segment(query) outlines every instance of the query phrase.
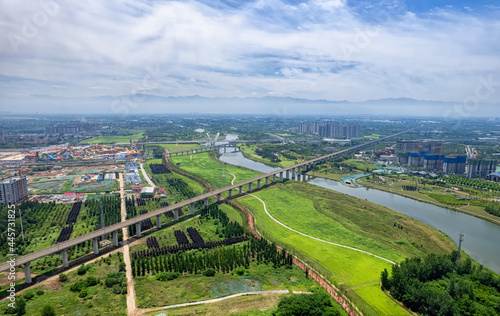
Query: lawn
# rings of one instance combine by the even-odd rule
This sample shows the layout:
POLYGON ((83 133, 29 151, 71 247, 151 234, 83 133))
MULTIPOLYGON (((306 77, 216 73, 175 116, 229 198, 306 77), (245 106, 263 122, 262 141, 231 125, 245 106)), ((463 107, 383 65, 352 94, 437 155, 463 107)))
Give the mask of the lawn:
POLYGON ((82 144, 108 143, 128 143, 132 142, 132 143, 136 142, 142 138, 144 133, 145 132, 141 131, 134 134, 122 136, 99 136, 88 139, 80 142, 82 144))
MULTIPOLYGON (((104 284, 98 284, 87 288, 88 295, 83 298, 79 298, 79 293, 70 291, 70 287, 80 279, 86 279, 91 276, 95 277, 103 283, 108 273, 113 272, 118 272, 118 268, 119 258, 117 253, 108 258, 102 259, 88 265, 90 268, 85 275, 78 275, 76 271, 68 273, 68 281, 62 283, 56 280, 48 285, 36 286, 29 290, 34 294, 39 290, 44 290, 42 295, 35 294, 33 298, 27 302, 26 309, 26 315, 39 315, 44 306, 49 305, 53 307, 56 311, 56 315, 114 315, 119 316, 126 315, 126 294, 114 294, 111 288, 107 288, 104 284)), ((0 305, 0 313, 4 311, 7 300, 0 305)))
POLYGON ((260 174, 259 173, 240 167, 228 164, 223 164, 221 161, 217 160, 210 156, 210 153, 200 153, 202 154, 197 154, 181 156, 175 156, 170 158, 171 163, 175 165, 175 166, 208 182, 216 189, 229 186, 235 177, 234 184, 255 177, 260 174))
MULTIPOLYGON (((253 193, 265 201, 270 214, 292 228, 315 237, 364 249, 392 260, 398 261, 407 256, 418 255, 429 252, 447 252, 454 248, 453 243, 442 234, 417 221, 377 205, 338 193, 297 182, 291 182, 253 193)), ((296 233, 272 221, 266 214, 260 201, 250 195, 238 199, 238 203, 252 211, 255 216, 257 228, 269 239, 294 250, 299 253, 301 258, 307 257, 316 268, 333 282, 339 284, 345 289, 356 288, 356 291, 346 290, 348 294, 366 315, 384 314, 389 315, 408 314, 405 310, 394 304, 391 299, 380 291, 364 289, 372 284, 378 284, 380 273, 384 268, 390 269, 390 263, 366 254, 322 242, 296 233)))

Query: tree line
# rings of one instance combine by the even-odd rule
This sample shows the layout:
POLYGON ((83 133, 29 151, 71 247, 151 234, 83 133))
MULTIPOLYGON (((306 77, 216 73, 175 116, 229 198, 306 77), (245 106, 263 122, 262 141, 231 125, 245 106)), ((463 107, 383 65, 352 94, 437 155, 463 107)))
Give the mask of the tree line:
POLYGON ((385 268, 381 275, 381 285, 383 290, 389 290, 391 295, 413 311, 423 315, 495 315, 500 314, 500 279, 497 275, 486 269, 481 265, 474 264, 470 258, 457 260, 458 251, 454 251, 450 254, 444 255, 430 254, 423 258, 408 258, 399 265, 393 265, 391 276, 385 268))

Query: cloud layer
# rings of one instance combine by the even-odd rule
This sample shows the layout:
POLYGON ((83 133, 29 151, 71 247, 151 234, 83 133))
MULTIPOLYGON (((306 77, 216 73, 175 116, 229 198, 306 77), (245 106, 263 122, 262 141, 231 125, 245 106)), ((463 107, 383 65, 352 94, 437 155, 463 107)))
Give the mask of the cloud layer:
POLYGON ((359 101, 371 99, 404 97, 427 100, 462 102, 475 91, 481 77, 491 76, 498 83, 485 101, 500 103, 500 9, 492 4, 432 7, 416 8, 403 1, 387 0, 374 5, 368 1, 323 0, 297 1, 287 0, 227 1, 130 1, 32 1, 30 6, 16 0, 3 0, 0 5, 0 97, 9 98, 41 94, 64 97, 114 96, 141 93, 163 96, 247 97, 286 96, 298 98, 359 101))

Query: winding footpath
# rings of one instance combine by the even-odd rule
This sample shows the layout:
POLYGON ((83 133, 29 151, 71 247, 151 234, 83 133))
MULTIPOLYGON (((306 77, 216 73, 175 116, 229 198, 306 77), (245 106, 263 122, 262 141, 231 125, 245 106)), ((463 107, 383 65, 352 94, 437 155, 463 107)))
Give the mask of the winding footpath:
POLYGON ((173 308, 190 306, 203 304, 219 302, 224 300, 242 296, 249 295, 255 295, 278 294, 291 294, 289 293, 298 294, 314 294, 311 292, 298 291, 280 290, 270 290, 266 291, 254 291, 248 292, 238 293, 223 297, 213 299, 209 300, 200 301, 185 303, 170 305, 162 307, 145 309, 142 310, 143 313, 173 308))
POLYGON ((144 177, 150 186, 155 187, 155 185, 149 177, 145 171, 144 166, 144 164, 142 163, 140 164, 141 170, 142 172, 144 177))
POLYGON ((259 200, 263 205, 265 211, 268 216, 274 221, 280 225, 294 232, 309 238, 314 239, 318 241, 326 243, 340 247, 349 249, 370 255, 371 256, 375 257, 390 263, 392 264, 396 264, 396 263, 388 259, 374 254, 360 249, 340 244, 328 241, 315 237, 306 234, 296 230, 282 223, 275 218, 268 212, 267 207, 264 201, 260 198, 252 194, 247 195, 252 196, 259 200))

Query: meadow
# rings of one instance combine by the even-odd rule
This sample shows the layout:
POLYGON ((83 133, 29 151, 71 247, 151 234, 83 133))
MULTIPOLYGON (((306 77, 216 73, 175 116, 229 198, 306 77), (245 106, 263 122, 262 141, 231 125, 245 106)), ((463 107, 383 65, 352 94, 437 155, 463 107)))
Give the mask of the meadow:
POLYGON ((103 144, 122 143, 133 143, 139 141, 143 136, 144 133, 145 132, 141 131, 130 135, 112 136, 98 136, 87 139, 80 142, 82 144, 94 144, 98 143, 100 144, 105 143, 103 144))
MULTIPOLYGON (((338 193, 297 182, 291 181, 285 184, 281 184, 253 193, 265 202, 271 215, 291 228, 314 237, 362 249, 398 262, 406 256, 420 256, 426 253, 452 251, 454 244, 441 233, 417 221, 395 212, 377 205, 338 193)), ((385 268, 389 269, 390 263, 369 255, 316 240, 296 233, 274 222, 265 212, 261 201, 251 196, 243 196, 236 201, 254 214, 257 228, 265 237, 296 252, 300 258, 304 258, 330 280, 339 286, 366 315, 407 315, 407 311, 401 308, 380 290, 378 286, 381 271, 385 268)))

